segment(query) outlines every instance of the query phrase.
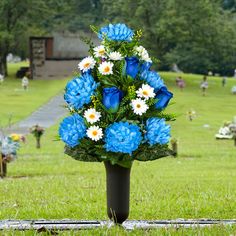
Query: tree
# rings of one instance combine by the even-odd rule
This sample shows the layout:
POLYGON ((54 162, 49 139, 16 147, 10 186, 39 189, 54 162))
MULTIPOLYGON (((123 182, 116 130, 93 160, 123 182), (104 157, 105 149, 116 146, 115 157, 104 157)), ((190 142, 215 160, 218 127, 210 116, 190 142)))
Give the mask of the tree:
POLYGON ((6 75, 8 74, 7 67, 7 63, 6 58, 9 52, 13 51, 17 51, 17 47, 22 41, 22 39, 26 40, 25 36, 27 32, 32 32, 38 29, 37 27, 42 29, 41 34, 46 31, 42 28, 41 22, 50 14, 50 10, 46 4, 46 0, 26 0, 22 1, 16 0, 1 0, 0 3, 0 73, 6 75))
POLYGON ((34 35, 42 35, 49 34, 54 31, 71 31, 75 32, 81 30, 87 31, 90 24, 100 26, 110 22, 114 23, 123 22, 135 29, 142 29, 143 33, 143 44, 150 52, 154 56, 160 59, 159 68, 165 70, 169 69, 173 63, 177 63, 184 71, 188 72, 205 73, 209 70, 227 75, 231 73, 236 64, 236 25, 235 0, 218 0, 214 1, 208 0, 153 0, 150 4, 150 0, 118 0, 114 1, 106 0, 26 0, 22 1, 16 0, 0 0, 0 73, 7 73, 6 55, 10 52, 26 57, 28 53, 28 37, 34 35))
POLYGON ((177 63, 184 71, 188 72, 205 73, 209 70, 219 73, 226 74, 230 74, 236 63, 235 43, 236 37, 236 33, 235 14, 222 10, 222 2, 219 0, 215 1, 205 0, 168 0, 164 1, 158 0, 153 0, 151 4, 149 0, 139 0, 135 1, 129 0, 118 0, 109 4, 109 0, 102 0, 103 5, 105 10, 105 14, 110 21, 115 22, 125 22, 133 28, 139 29, 143 29, 144 33, 144 46, 148 48, 155 57, 160 58, 159 69, 169 69, 173 63, 177 63))

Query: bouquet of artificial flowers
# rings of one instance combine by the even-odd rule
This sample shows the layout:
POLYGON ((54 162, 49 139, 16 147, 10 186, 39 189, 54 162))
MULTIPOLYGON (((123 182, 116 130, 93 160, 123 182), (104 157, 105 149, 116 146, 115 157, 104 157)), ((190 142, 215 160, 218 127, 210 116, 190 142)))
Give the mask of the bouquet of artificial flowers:
POLYGON ((43 135, 45 131, 43 127, 40 127, 39 125, 35 125, 30 128, 30 133, 34 135, 36 137, 34 138, 39 138, 43 135))
POLYGON ((147 51, 140 43, 141 31, 134 32, 124 24, 110 24, 98 30, 94 27, 91 27, 101 41, 101 45, 95 47, 92 42, 87 40, 90 47, 89 52, 90 55, 82 60, 78 66, 81 73, 66 84, 64 98, 71 115, 62 121, 59 128, 59 133, 60 137, 66 144, 65 149, 65 153, 78 160, 85 161, 109 161, 113 164, 117 164, 126 167, 130 167, 133 160, 147 161, 170 155, 172 151, 168 148, 168 144, 170 137, 170 126, 165 122, 174 119, 173 115, 162 112, 168 104, 173 95, 167 88, 157 72, 151 70, 152 60, 147 51))
POLYGON ((0 152, 3 158, 4 163, 5 162, 9 162, 14 161, 17 157, 17 151, 20 147, 20 146, 19 142, 22 141, 24 142, 25 141, 25 137, 21 135, 17 134, 11 134, 11 135, 4 137, 1 139, 0 140, 0 152))

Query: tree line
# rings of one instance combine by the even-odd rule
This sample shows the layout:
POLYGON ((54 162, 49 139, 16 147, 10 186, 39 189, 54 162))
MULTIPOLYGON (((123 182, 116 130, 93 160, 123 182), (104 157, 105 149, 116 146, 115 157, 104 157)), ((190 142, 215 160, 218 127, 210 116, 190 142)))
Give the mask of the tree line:
POLYGON ((185 72, 198 73, 205 74, 209 71, 223 75, 232 75, 236 65, 236 0, 155 0, 118 0, 114 1, 106 0, 26 0, 22 1, 16 0, 0 0, 0 73, 7 74, 6 55, 10 52, 14 53, 23 57, 28 57, 28 38, 33 35, 35 36, 50 35, 51 32, 66 30, 74 32, 81 30, 87 31, 90 25, 100 26, 111 22, 113 23, 122 22, 134 29, 142 29, 143 33, 143 45, 149 50, 151 55, 157 57, 160 61, 158 64, 158 70, 169 70, 173 64, 177 64, 179 68, 185 72))

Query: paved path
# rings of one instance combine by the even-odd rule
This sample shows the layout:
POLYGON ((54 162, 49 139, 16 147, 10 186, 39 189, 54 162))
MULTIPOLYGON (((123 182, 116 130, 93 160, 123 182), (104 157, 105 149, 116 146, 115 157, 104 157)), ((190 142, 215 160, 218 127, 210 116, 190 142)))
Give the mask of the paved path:
POLYGON ((4 129, 4 134, 15 133, 26 134, 29 132, 29 128, 37 124, 42 127, 47 128, 55 124, 59 119, 63 117, 67 114, 66 108, 62 106, 65 104, 62 94, 59 94, 51 99, 48 103, 45 104, 35 111, 28 117, 9 128, 4 129))

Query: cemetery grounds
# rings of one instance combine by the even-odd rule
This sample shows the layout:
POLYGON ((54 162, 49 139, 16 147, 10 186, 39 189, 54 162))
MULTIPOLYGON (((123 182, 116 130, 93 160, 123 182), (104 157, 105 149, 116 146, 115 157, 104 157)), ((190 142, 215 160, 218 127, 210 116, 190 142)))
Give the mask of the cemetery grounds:
MULTIPOLYGON (((205 97, 201 95, 199 85, 202 79, 202 75, 182 74, 187 86, 182 92, 174 85, 177 74, 168 72, 161 73, 170 91, 174 93, 172 104, 166 111, 176 113, 177 117, 176 121, 170 123, 172 127, 172 137, 178 140, 178 158, 169 157, 151 162, 134 162, 131 173, 130 219, 143 220, 172 219, 199 219, 203 218, 218 219, 236 219, 236 148, 233 144, 233 140, 217 140, 213 137, 224 121, 231 121, 236 114, 236 96, 230 93, 231 87, 236 84, 236 79, 229 78, 225 87, 221 86, 221 77, 208 77, 209 88, 205 97), (196 110, 196 118, 189 122, 187 112, 191 109, 196 110)), ((107 220, 106 209, 105 170, 102 163, 88 163, 75 161, 70 157, 63 154, 63 142, 55 141, 59 122, 52 127, 47 129, 41 140, 42 149, 35 149, 35 139, 29 134, 26 138, 27 142, 23 144, 18 154, 18 159, 8 165, 8 177, 0 182, 0 219, 61 219, 94 220, 107 220)), ((14 123, 26 117, 56 94, 62 92, 67 80, 52 80, 48 81, 38 80, 30 81, 29 90, 24 92, 21 87, 21 81, 12 77, 19 65, 13 63, 10 67, 10 75, 0 87, 0 116, 1 126, 6 126, 10 123, 14 123)), ((177 229, 173 228, 163 229, 125 231, 122 227, 117 227, 79 231, 71 231, 59 232, 59 235, 168 235, 236 235, 236 226, 215 226, 210 228, 177 229)), ((38 235, 32 231, 6 231, 0 233, 6 235, 38 235)))

